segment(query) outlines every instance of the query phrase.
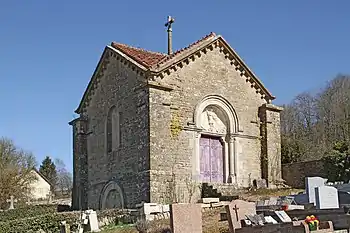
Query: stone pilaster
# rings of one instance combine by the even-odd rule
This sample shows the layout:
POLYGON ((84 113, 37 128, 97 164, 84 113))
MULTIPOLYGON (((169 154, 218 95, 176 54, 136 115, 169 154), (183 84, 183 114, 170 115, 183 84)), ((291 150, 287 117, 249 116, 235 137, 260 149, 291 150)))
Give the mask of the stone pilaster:
POLYGON ((72 208, 75 210, 83 210, 88 208, 88 200, 87 196, 88 186, 88 177, 87 142, 87 130, 88 126, 86 117, 81 116, 74 120, 69 123, 73 128, 73 179, 72 202, 72 208))
POLYGON ((273 187, 275 181, 282 179, 281 168, 281 145, 280 122, 280 112, 284 109, 272 104, 263 104, 259 109, 259 117, 261 122, 260 126, 261 136, 261 164, 262 178, 266 179, 269 187, 273 187))

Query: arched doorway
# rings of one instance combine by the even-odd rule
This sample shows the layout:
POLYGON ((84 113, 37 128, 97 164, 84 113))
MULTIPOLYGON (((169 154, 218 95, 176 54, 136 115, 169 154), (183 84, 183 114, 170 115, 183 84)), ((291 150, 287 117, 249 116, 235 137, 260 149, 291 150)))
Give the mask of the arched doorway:
POLYGON ((238 131, 238 118, 233 108, 227 100, 219 96, 214 95, 205 97, 196 107, 194 115, 194 120, 197 131, 195 134, 194 155, 194 167, 193 171, 194 175, 198 177, 198 181, 202 182, 219 183, 233 183, 237 181, 237 167, 236 138, 238 131))

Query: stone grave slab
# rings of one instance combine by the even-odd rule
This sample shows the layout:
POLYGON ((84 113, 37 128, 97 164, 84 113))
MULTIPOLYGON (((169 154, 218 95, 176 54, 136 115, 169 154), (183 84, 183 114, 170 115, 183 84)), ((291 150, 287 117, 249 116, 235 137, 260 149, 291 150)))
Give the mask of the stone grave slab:
POLYGON ((100 230, 99 228, 97 215, 96 211, 92 210, 91 209, 88 213, 89 225, 90 231, 93 232, 99 232, 100 230))
POLYGON ((220 202, 219 198, 202 198, 202 203, 207 204, 216 203, 220 202))
POLYGON ((285 211, 274 211, 277 216, 280 220, 280 221, 284 223, 288 223, 292 222, 292 220, 285 211))
POLYGON ((256 215, 256 207, 254 202, 248 202, 240 200, 233 200, 229 205, 225 206, 228 220, 229 224, 230 232, 234 232, 236 228, 242 228, 241 221, 242 220, 246 218, 246 215, 256 215))
POLYGON ((264 217, 266 222, 269 223, 274 224, 278 224, 278 222, 271 216, 266 216, 264 217))
POLYGON ((201 204, 174 204, 170 205, 170 213, 171 225, 172 233, 202 233, 202 209, 201 204))
POLYGON ((316 208, 319 209, 334 209, 339 208, 338 194, 338 190, 334 187, 328 186, 324 186, 320 187, 316 187, 315 189, 316 199, 316 208))
POLYGON ((310 203, 314 203, 314 206, 316 201, 315 198, 315 189, 316 187, 320 187, 325 186, 327 179, 325 179, 321 177, 306 177, 305 180, 306 189, 306 193, 308 197, 308 202, 310 203))

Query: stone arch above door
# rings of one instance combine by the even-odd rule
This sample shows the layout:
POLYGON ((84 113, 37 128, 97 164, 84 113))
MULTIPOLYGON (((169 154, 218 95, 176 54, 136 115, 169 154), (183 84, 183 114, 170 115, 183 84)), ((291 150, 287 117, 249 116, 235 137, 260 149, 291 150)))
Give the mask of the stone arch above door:
MULTIPOLYGON (((239 132, 239 124, 237 115, 234 109, 230 103, 224 98, 220 96, 216 95, 210 95, 203 98, 197 105, 194 112, 194 122, 197 129, 201 129, 210 131, 209 125, 210 118, 213 120, 214 126, 217 126, 219 128, 213 130, 219 130, 221 134, 231 134, 239 132), (226 132, 222 132, 224 125, 226 132), (207 119, 204 118, 206 114, 207 119)), ((214 131, 213 133, 219 133, 214 131)))
POLYGON ((124 197, 123 192, 120 186, 114 181, 109 181, 104 187, 101 192, 100 199, 100 209, 113 209, 115 208, 120 209, 124 209, 125 204, 124 201, 124 197))

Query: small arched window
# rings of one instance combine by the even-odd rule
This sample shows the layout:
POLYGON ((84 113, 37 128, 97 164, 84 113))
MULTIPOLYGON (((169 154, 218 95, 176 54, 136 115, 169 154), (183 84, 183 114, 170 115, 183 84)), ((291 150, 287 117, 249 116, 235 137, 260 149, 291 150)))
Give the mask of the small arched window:
POLYGON ((118 109, 114 106, 110 108, 110 109, 107 116, 106 129, 106 135, 107 153, 111 152, 119 148, 121 144, 121 132, 120 128, 121 122, 121 113, 116 110, 118 109))

